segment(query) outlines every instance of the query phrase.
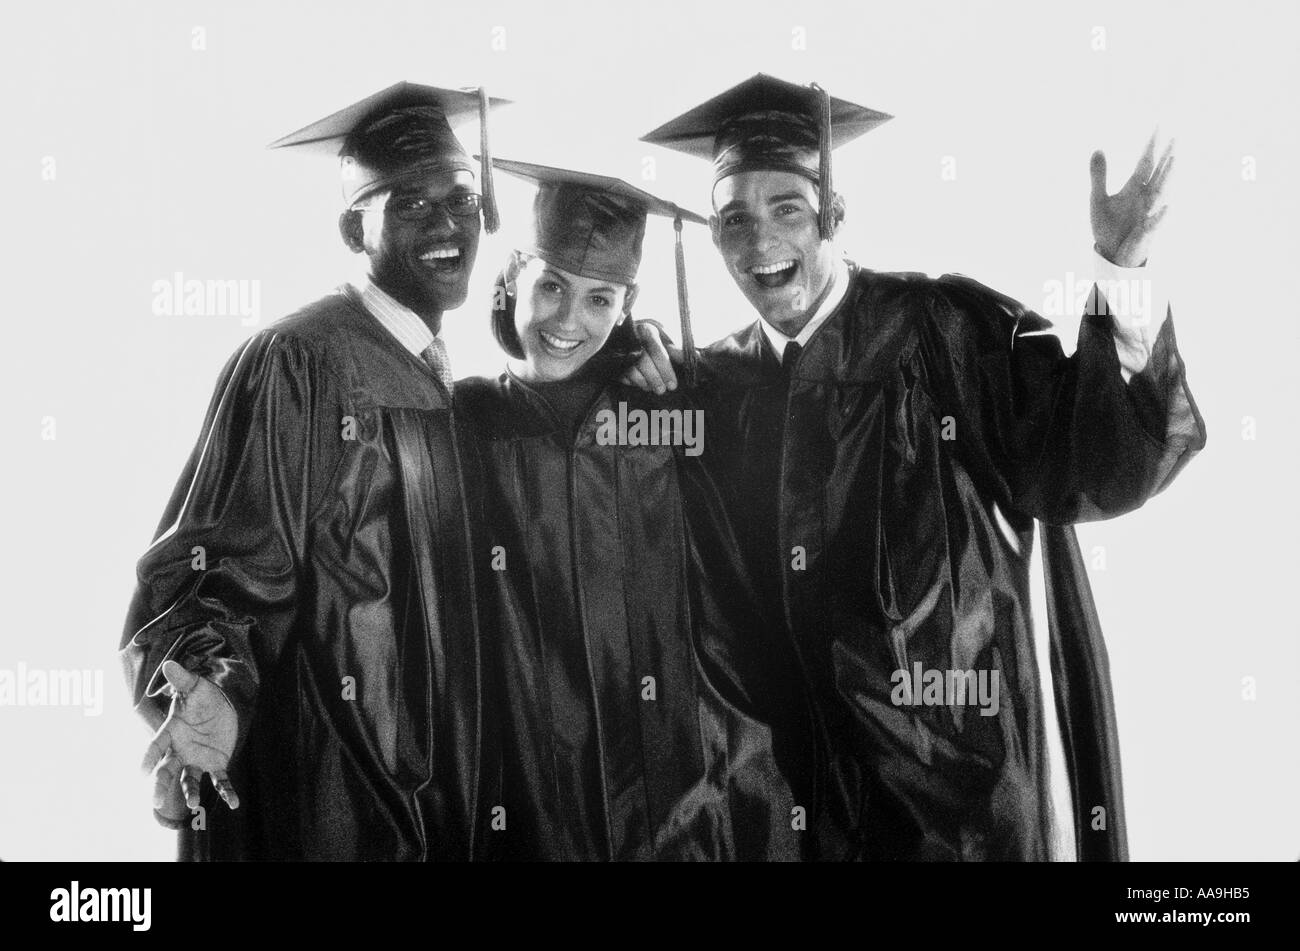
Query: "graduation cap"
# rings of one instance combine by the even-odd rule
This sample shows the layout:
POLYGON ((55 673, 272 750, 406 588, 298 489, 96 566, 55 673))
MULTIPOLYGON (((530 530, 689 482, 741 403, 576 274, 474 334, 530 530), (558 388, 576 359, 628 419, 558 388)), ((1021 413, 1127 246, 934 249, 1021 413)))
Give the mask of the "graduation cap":
POLYGON ((618 179, 590 173, 497 158, 493 163, 497 169, 537 185, 528 245, 519 249, 537 256, 553 266, 584 277, 629 285, 636 283, 648 215, 670 217, 674 222, 677 294, 687 381, 694 381, 695 356, 686 285, 684 252, 681 233, 683 220, 707 225, 707 219, 618 179))
POLYGON ((292 147, 340 158, 344 197, 348 207, 407 178, 435 171, 460 170, 479 173, 484 203, 484 226, 489 233, 496 232, 499 222, 491 173, 491 160, 488 142, 488 109, 509 104, 509 100, 488 97, 482 88, 453 90, 406 82, 399 82, 269 144, 268 148, 292 147), (481 163, 474 163, 451 129, 475 117, 479 118, 481 163))
POLYGON ((667 122, 640 139, 713 161, 715 183, 730 175, 745 171, 772 170, 793 172, 813 181, 820 193, 819 224, 822 238, 830 237, 832 221, 831 151, 849 142, 893 117, 832 96, 818 85, 801 86, 760 73, 667 122))

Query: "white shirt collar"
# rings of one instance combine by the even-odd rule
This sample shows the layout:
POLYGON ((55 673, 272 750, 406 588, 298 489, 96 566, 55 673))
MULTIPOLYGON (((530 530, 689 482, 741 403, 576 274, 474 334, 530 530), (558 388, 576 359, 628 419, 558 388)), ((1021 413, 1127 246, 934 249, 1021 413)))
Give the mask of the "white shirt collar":
POLYGON ((370 314, 408 350, 418 358, 436 337, 421 318, 368 279, 357 289, 362 302, 370 314))
POLYGON ((849 278, 847 262, 841 257, 837 257, 832 270, 832 289, 814 315, 801 330, 797 336, 792 338, 773 327, 766 320, 760 319, 759 323, 769 343, 778 356, 783 359, 786 345, 794 341, 804 348, 812 336, 844 299, 848 291, 849 278))

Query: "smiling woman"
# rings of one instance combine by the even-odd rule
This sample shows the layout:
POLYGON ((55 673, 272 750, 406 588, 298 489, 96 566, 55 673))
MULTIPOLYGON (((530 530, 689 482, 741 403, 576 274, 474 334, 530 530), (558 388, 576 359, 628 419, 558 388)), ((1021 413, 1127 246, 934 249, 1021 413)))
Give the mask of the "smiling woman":
POLYGON ((603 349, 615 359, 636 350, 637 344, 629 317, 637 286, 586 277, 560 268, 526 252, 515 251, 499 279, 501 307, 493 312, 493 328, 497 339, 514 359, 510 371, 529 382, 566 380, 603 349))
POLYGON ((789 790, 776 769, 769 728, 755 714, 764 692, 737 658, 753 657, 736 643, 755 629, 751 596, 717 492, 690 449, 662 440, 602 439, 601 419, 671 413, 684 420, 680 397, 658 398, 617 382, 622 369, 638 355, 630 320, 647 214, 687 214, 620 181, 504 161, 497 166, 539 182, 531 241, 513 254, 498 280, 492 329, 512 361, 498 380, 463 380, 456 388, 457 413, 471 428, 482 465, 487 552, 480 616, 498 632, 494 671, 501 688, 495 713, 503 726, 503 797, 506 821, 496 842, 510 860, 797 858, 789 790))

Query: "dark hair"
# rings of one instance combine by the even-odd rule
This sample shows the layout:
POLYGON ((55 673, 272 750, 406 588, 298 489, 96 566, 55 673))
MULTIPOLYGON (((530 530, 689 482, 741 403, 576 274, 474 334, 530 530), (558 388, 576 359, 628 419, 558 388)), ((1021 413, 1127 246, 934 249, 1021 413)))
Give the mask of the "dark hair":
MULTIPOLYGON (((515 327, 515 295, 507 293, 507 285, 513 282, 524 267, 535 256, 526 252, 514 251, 507 263, 494 280, 491 319, 491 328, 496 341, 507 354, 517 359, 524 359, 525 355, 515 327)), ((597 354, 617 358, 620 362, 633 363, 642 351, 629 314, 616 324, 605 344, 597 354)))
POLYGON ((493 289, 491 320, 491 327, 494 337, 501 348, 510 356, 517 359, 524 359, 521 343, 514 326, 514 298, 506 294, 506 271, 499 272, 494 282, 493 289))

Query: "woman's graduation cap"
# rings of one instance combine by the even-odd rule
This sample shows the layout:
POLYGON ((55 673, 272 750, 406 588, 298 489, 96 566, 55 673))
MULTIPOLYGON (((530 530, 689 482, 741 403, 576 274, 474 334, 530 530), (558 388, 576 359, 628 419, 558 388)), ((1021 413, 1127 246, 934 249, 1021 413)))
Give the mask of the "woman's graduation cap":
POLYGON ((484 226, 490 234, 497 230, 499 223, 491 174, 491 159, 488 144, 488 111, 493 107, 509 104, 509 100, 488 98, 483 88, 454 90, 400 81, 306 127, 270 143, 268 148, 296 147, 323 154, 339 155, 345 203, 350 207, 370 195, 409 177, 435 171, 460 170, 479 173, 484 204, 484 226), (475 117, 479 119, 481 163, 474 163, 451 129, 475 117))
POLYGON ((584 172, 502 159, 493 162, 497 169, 537 185, 528 245, 518 249, 534 255, 552 265, 580 276, 629 285, 634 284, 642 255, 642 248, 648 215, 654 214, 670 218, 674 221, 677 293, 687 380, 693 380, 695 357, 686 286, 684 254, 681 235, 683 220, 707 225, 706 219, 616 178, 584 172))
POLYGON ((831 210, 833 191, 831 176, 831 151, 853 140, 893 117, 834 97, 817 85, 801 86, 759 73, 643 136, 641 140, 714 161, 714 184, 730 175, 745 171, 768 170, 789 171, 810 179, 820 188, 819 224, 822 238, 829 237, 832 229, 831 210))

